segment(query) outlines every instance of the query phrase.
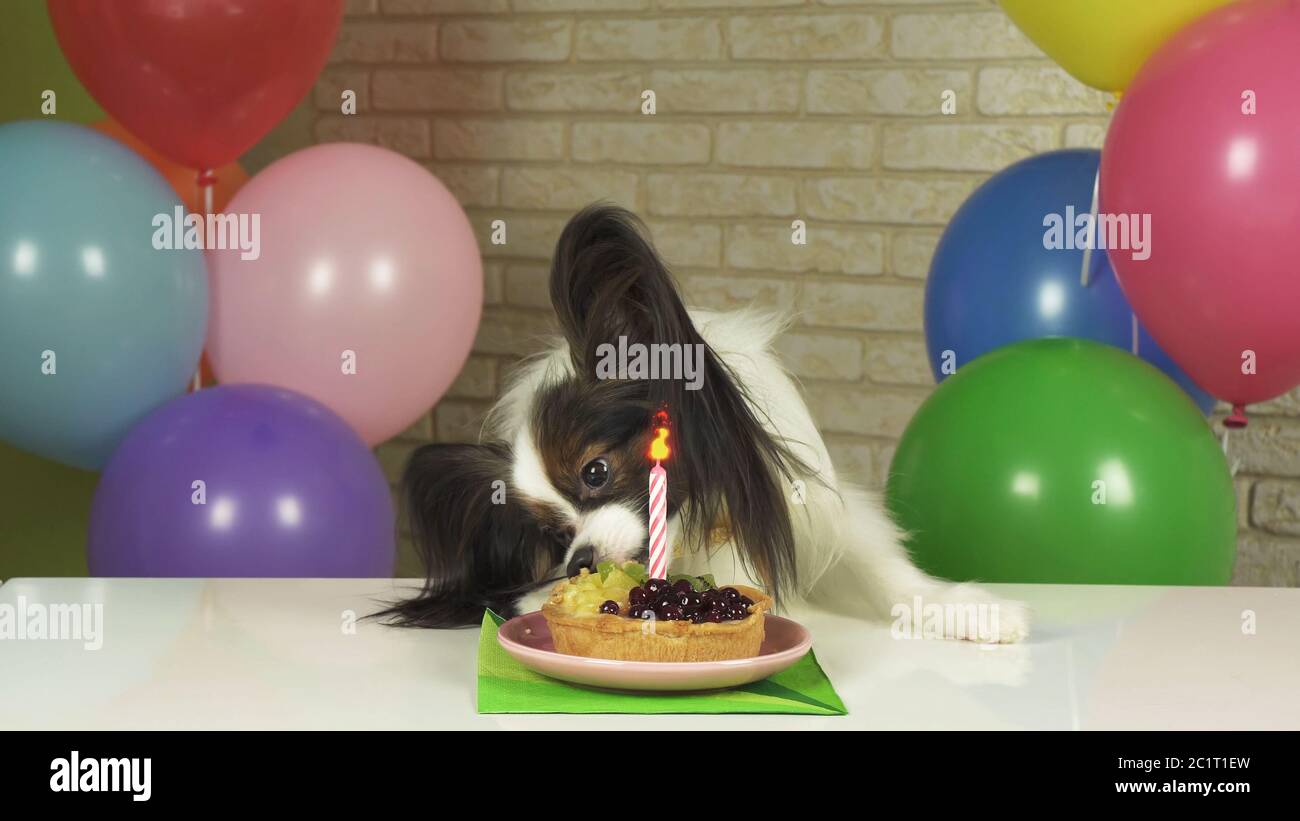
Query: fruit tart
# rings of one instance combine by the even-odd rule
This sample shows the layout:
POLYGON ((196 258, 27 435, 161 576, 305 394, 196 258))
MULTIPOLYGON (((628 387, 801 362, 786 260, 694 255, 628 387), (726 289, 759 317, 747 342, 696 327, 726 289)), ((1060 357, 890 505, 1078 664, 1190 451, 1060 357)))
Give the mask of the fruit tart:
POLYGON ((718 587, 711 576, 674 575, 667 579, 649 578, 643 565, 631 562, 620 565, 606 562, 556 585, 542 609, 557 651, 570 655, 628 661, 695 662, 748 658, 758 655, 764 636, 764 615, 773 601, 758 589, 742 586, 718 587))

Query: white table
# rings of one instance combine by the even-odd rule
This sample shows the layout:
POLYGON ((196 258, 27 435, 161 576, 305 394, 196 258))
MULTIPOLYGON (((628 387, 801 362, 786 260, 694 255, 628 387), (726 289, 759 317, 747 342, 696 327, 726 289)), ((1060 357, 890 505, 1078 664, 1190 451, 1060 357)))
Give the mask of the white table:
MULTIPOLYGON (((103 646, 90 651, 83 640, 0 639, 0 729, 293 728, 438 728, 511 729, 571 727, 593 719, 568 715, 478 715, 475 710, 476 631, 399 631, 364 621, 348 632, 346 611, 363 614, 410 582, 374 580, 192 580, 14 579, 0 587, 0 608, 68 603, 103 605, 103 646)), ((1000 593, 1029 602, 1036 612, 1035 632, 1027 644, 986 649, 967 643, 891 639, 888 626, 817 613, 800 616, 813 632, 816 654, 851 711, 847 717, 763 716, 602 716, 601 728, 656 727, 858 729, 941 728, 1300 728, 1300 589, 1185 588, 1001 585, 1000 593), (1245 611, 1253 611, 1254 634, 1243 631, 1245 611)))

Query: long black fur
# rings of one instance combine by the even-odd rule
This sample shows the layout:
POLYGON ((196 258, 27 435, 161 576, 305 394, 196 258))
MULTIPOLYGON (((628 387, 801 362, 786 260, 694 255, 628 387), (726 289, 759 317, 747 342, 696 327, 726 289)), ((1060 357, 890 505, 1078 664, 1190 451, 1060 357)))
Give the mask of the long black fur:
POLYGON ((510 452, 504 444, 430 444, 417 449, 406 466, 402 482, 404 512, 415 547, 427 572, 424 586, 417 597, 395 603, 373 616, 399 626, 438 628, 471 626, 481 621, 485 607, 510 616, 515 598, 537 585, 539 569, 552 567, 563 557, 566 545, 563 537, 519 503, 513 489, 496 484, 510 477, 510 452))
POLYGON ((789 479, 811 473, 783 442, 770 436, 748 405, 744 387, 704 340, 691 321, 670 272, 645 237, 641 221, 624 209, 597 203, 572 217, 559 239, 553 259, 550 283, 551 299, 569 346, 575 372, 594 381, 598 347, 626 335, 629 343, 701 345, 705 351, 703 384, 699 390, 688 390, 684 379, 644 380, 649 405, 668 409, 676 449, 671 464, 672 486, 685 488, 684 532, 689 543, 706 544, 710 529, 721 524, 730 530, 744 562, 778 599, 797 588, 795 545, 784 494, 790 491, 789 479))

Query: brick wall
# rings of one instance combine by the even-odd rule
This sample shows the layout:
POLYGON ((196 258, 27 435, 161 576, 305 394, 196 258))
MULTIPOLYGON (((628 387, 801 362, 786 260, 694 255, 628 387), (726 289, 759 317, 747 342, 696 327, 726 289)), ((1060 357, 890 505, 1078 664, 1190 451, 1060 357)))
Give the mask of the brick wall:
MULTIPOLYGON (((594 199, 613 200, 641 213, 695 305, 724 308, 752 302, 797 313, 797 325, 781 344, 841 469, 879 487, 904 424, 932 388, 921 329, 924 279, 939 232, 966 195, 991 173, 1025 156, 1060 147, 1101 145, 1108 99, 1069 78, 1027 41, 989 0, 351 0, 337 47, 309 105, 315 141, 372 141, 422 161, 456 193, 477 228, 486 263, 487 305, 473 356, 448 396, 405 434, 380 448, 381 459, 394 479, 409 452, 425 440, 471 440, 513 362, 550 329, 544 278, 550 249, 568 215, 594 199), (791 220, 807 220, 810 244, 796 249, 789 241, 791 220), (490 245, 487 226, 496 218, 507 221, 508 244, 490 245), (357 91, 358 114, 338 113, 343 89, 357 91), (640 113, 644 89, 656 92, 656 115, 640 113), (956 115, 939 111, 945 89, 956 93, 956 115)), ((1242 528, 1238 583, 1300 585, 1300 393, 1260 408, 1252 428, 1234 436, 1242 528)))

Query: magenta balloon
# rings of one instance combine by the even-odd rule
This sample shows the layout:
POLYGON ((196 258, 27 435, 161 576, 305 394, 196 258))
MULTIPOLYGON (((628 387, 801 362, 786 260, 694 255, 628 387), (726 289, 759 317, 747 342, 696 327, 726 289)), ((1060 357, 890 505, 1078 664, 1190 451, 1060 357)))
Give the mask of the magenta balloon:
POLYGON ((1101 169, 1101 210, 1107 214, 1151 215, 1150 258, 1143 260, 1124 250, 1109 251, 1127 299, 1151 334, 1196 383, 1238 406, 1269 399, 1300 383, 1300 109, 1296 96, 1300 70, 1300 3, 1295 0, 1245 0, 1209 14, 1175 36, 1149 59, 1125 94, 1108 132, 1101 169))
POLYGON ((112 457, 101 478, 92 506, 87 552, 91 574, 106 576, 179 577, 391 577, 395 563, 394 511, 388 485, 375 457, 350 427, 321 404, 295 392, 269 386, 239 385, 205 389, 169 402, 134 427, 112 457))
POLYGON ((211 253, 211 312, 206 348, 216 379, 222 383, 250 382, 279 385, 307 394, 338 413, 372 446, 404 430, 440 398, 465 362, 478 327, 483 294, 482 269, 474 234, 463 211, 446 187, 419 164, 391 151, 367 145, 329 144, 298 151, 269 166, 243 187, 229 205, 226 212, 260 217, 260 256, 244 260, 238 248, 211 253))

